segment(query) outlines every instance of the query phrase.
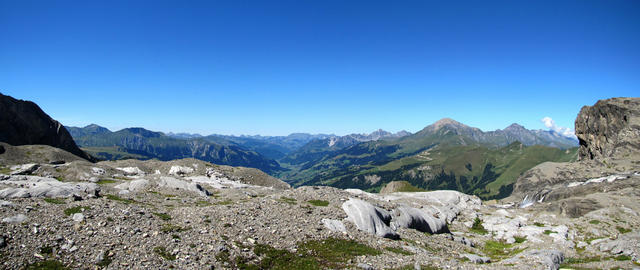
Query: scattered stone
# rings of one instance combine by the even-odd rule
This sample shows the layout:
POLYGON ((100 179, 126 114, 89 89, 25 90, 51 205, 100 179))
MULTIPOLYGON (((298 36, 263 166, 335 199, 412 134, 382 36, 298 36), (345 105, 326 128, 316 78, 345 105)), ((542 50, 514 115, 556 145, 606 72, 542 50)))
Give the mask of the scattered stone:
POLYGON ((28 220, 28 218, 26 215, 22 214, 20 214, 13 216, 4 218, 3 217, 2 222, 7 223, 22 223, 28 220))
POLYGON ((327 218, 323 219, 322 218, 322 222, 325 227, 331 231, 337 232, 341 232, 345 233, 347 231, 345 226, 342 222, 342 221, 330 219, 325 219, 327 218))
POLYGON ((468 254, 462 254, 462 257, 469 259, 469 261, 470 261, 477 264, 490 263, 491 261, 492 260, 488 257, 482 257, 474 254, 470 254, 466 253, 468 254))
POLYGON ((74 213, 72 216, 72 220, 76 222, 80 222, 84 221, 84 214, 80 213, 74 213))

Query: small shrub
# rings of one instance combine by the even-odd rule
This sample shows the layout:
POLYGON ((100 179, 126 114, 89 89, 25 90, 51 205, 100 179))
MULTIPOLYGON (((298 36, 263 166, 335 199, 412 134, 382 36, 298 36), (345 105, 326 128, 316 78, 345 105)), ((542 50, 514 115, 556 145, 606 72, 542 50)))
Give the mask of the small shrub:
POLYGON ((477 234, 481 234, 483 235, 488 233, 488 232, 484 227, 482 224, 483 222, 480 218, 476 217, 470 231, 477 234))
POLYGON ((176 256, 171 254, 172 253, 168 252, 164 246, 158 246, 153 249, 154 253, 158 254, 158 255, 167 260, 168 260, 172 261, 176 259, 176 256))
POLYGON ((490 240, 485 243, 485 245, 482 250, 487 255, 493 259, 497 260, 503 258, 512 256, 519 253, 525 249, 514 249, 513 244, 509 244, 504 242, 498 241, 490 240))
POLYGON ((328 201, 320 200, 309 200, 308 203, 310 203, 312 205, 320 207, 325 207, 329 205, 329 203, 328 201))
POLYGON ((55 204, 64 204, 67 202, 63 199, 55 198, 44 198, 43 200, 48 203, 55 204))
POLYGON ((53 247, 49 246, 44 246, 40 248, 40 253, 44 255, 52 255, 53 253, 53 247))

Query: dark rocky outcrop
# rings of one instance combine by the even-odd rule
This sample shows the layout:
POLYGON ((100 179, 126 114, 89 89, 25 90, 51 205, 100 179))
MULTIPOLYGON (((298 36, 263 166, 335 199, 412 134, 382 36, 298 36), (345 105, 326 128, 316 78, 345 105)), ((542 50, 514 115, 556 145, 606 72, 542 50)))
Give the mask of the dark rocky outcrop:
POLYGON ((73 139, 64 126, 41 110, 39 106, 30 101, 18 100, 7 95, 0 94, 0 141, 13 145, 48 145, 65 150, 73 154, 88 160, 94 159, 78 148, 73 139))
POLYGON ((636 173, 640 170, 640 98, 612 98, 605 100, 601 100, 592 106, 586 106, 582 108, 575 122, 575 130, 580 143, 579 156, 579 161, 571 163, 553 163, 549 162, 541 164, 524 173, 516 182, 510 200, 522 202, 520 206, 526 206, 541 202, 554 202, 546 209, 554 212, 558 212, 569 217, 578 217, 602 207, 597 202, 584 198, 591 194, 610 192, 627 188, 637 188, 640 183, 640 179, 636 173))
POLYGON ((580 159, 602 160, 608 158, 621 159, 628 158, 632 155, 636 156, 640 151, 640 98, 613 98, 605 100, 601 100, 592 106, 586 106, 582 108, 575 122, 575 131, 580 143, 579 155, 580 159))

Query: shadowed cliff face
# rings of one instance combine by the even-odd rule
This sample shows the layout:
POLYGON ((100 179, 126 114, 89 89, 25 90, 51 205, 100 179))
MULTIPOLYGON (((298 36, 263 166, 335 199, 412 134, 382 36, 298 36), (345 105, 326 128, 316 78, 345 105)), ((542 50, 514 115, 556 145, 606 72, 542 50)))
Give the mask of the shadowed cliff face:
POLYGON ((602 160, 607 158, 620 159, 629 159, 637 156, 640 151, 640 98, 611 98, 613 99, 601 100, 592 106, 586 106, 582 108, 575 122, 575 126, 576 134, 580 142, 579 156, 581 160, 602 160))
POLYGON ((19 100, 0 94, 0 141, 13 145, 32 145, 37 144, 48 145, 63 149, 85 159, 93 161, 94 159, 78 148, 70 135, 63 125, 54 120, 40 109, 34 102, 19 100))

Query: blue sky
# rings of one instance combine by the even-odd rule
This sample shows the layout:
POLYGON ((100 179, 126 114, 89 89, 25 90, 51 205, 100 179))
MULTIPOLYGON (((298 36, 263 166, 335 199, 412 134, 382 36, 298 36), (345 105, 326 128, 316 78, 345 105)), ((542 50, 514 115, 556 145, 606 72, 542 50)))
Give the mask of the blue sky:
POLYGON ((141 126, 152 130, 197 133, 284 135, 294 132, 329 133, 341 134, 367 132, 377 129, 417 131, 445 116, 484 130, 503 128, 516 121, 530 129, 546 128, 541 120, 549 116, 560 127, 571 127, 579 109, 600 99, 618 96, 640 96, 640 1, 226 1, 28 1, 0 0, 0 92, 22 99, 35 101, 54 118, 66 125, 79 126, 96 123, 114 130, 132 126, 141 126))

